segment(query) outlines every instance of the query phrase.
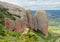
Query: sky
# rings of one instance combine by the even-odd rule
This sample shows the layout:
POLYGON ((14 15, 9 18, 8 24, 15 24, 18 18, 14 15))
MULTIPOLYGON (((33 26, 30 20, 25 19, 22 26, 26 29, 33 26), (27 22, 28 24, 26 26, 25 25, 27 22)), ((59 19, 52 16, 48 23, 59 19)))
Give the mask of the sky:
POLYGON ((25 9, 38 10, 60 10, 60 0, 0 0, 0 1, 7 2, 19 5, 20 6, 25 8, 25 9))

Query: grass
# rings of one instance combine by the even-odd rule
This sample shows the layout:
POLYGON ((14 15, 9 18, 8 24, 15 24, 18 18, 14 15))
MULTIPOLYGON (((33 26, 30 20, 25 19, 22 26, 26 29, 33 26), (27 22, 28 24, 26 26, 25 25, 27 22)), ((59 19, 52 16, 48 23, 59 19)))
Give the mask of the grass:
POLYGON ((11 31, 7 29, 3 26, 0 24, 0 42, 59 42, 60 40, 60 35, 59 31, 60 33, 60 28, 58 28, 54 26, 49 26, 48 30, 49 32, 48 36, 45 36, 37 31, 33 32, 35 31, 30 31, 26 34, 21 34, 14 31, 11 31), (38 33, 37 34, 37 32, 38 32, 38 33))
POLYGON ((8 12, 9 9, 4 8, 0 8, 0 24, 5 25, 4 21, 5 22, 4 20, 7 16, 9 19, 16 20, 15 17, 22 18, 20 16, 12 14, 8 12))
POLYGON ((59 31, 60 33, 60 28, 59 28, 55 26, 49 26, 48 30, 49 32, 48 38, 50 42, 60 42, 60 34, 59 31))

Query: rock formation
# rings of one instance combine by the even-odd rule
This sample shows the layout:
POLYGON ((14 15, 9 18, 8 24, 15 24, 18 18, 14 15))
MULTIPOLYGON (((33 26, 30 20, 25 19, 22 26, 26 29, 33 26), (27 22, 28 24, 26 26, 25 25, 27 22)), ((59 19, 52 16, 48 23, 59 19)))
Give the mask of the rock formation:
POLYGON ((9 10, 7 11, 12 14, 21 15, 19 14, 24 13, 25 9, 17 5, 4 2, 1 2, 0 0, 0 7, 3 7, 9 10))
POLYGON ((41 10, 42 11, 37 11, 36 14, 37 21, 38 25, 38 29, 44 33, 46 36, 48 33, 48 23, 47 16, 46 12, 41 10))
POLYGON ((23 33, 24 29, 22 26, 22 21, 16 21, 15 30, 16 32, 23 33))
POLYGON ((29 28, 34 29, 34 22, 32 12, 31 10, 27 10, 27 16, 28 20, 29 28))
POLYGON ((14 21, 9 19, 10 18, 5 18, 5 26, 10 30, 14 30, 15 28, 15 26, 14 23, 15 25, 14 21))
POLYGON ((33 15, 31 10, 26 10, 23 8, 16 5, 10 4, 11 3, 0 2, 0 8, 3 8, 1 7, 8 9, 8 12, 15 15, 19 15, 21 17, 19 18, 18 18, 14 16, 16 20, 12 20, 8 18, 5 18, 5 25, 8 29, 13 30, 17 32, 22 33, 24 32, 26 28, 30 28, 31 30, 35 30, 33 29, 38 30, 39 30, 46 35, 48 35, 48 29, 47 16, 45 12, 46 11, 41 11, 39 10, 34 14, 33 15))

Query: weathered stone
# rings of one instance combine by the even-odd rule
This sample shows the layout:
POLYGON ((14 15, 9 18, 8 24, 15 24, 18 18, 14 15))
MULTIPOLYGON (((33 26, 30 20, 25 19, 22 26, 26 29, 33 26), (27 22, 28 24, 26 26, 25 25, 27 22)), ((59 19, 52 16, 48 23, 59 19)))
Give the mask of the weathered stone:
POLYGON ((25 9, 24 8, 17 5, 8 3, 6 2, 1 2, 0 0, 0 7, 8 9, 8 12, 15 15, 20 15, 21 13, 25 14, 25 9))
POLYGON ((5 26, 10 30, 16 29, 15 28, 14 23, 15 22, 9 19, 10 18, 5 18, 5 26))
MULTIPOLYGON (((10 29, 10 30, 14 30, 21 33, 25 31, 26 28, 30 27, 30 29, 32 29, 33 31, 33 29, 37 30, 38 29, 46 35, 48 34, 48 25, 47 20, 48 22, 47 17, 47 16, 45 12, 41 10, 42 11, 38 10, 35 14, 36 15, 32 15, 32 14, 31 10, 26 10, 23 8, 19 6, 8 3, 2 2, 0 2, 0 8, 4 8, 8 9, 8 12, 12 14, 21 16, 21 18, 19 18, 15 16, 14 16, 17 21, 10 20, 9 18, 5 18, 5 23, 6 27, 10 29), (16 23, 15 24, 15 22, 16 22, 16 23)), ((1 20, 0 19, 0 21, 1 21, 1 20)))
POLYGON ((27 22, 22 20, 17 20, 16 22, 16 26, 14 27, 16 27, 15 31, 20 33, 24 33, 26 30, 27 26, 27 22))
POLYGON ((23 19, 22 20, 22 24, 23 26, 21 27, 25 28, 29 27, 28 23, 29 22, 23 19))
POLYGON ((46 35, 48 35, 48 25, 47 14, 46 15, 45 11, 37 11, 36 14, 37 19, 38 23, 38 27, 40 27, 38 29, 46 35))
POLYGON ((34 25, 34 29, 37 30, 38 29, 38 25, 36 15, 34 15, 33 18, 34 25))
POLYGON ((22 23, 22 22, 18 20, 17 22, 16 20, 15 31, 21 33, 23 32, 22 23))
POLYGON ((27 10, 27 15, 29 26, 31 29, 34 29, 34 25, 33 16, 31 10, 27 10))

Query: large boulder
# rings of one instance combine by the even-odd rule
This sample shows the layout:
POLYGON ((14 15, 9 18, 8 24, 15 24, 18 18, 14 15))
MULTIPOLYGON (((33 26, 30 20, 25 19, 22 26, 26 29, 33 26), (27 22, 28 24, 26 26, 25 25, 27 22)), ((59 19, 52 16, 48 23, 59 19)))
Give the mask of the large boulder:
POLYGON ((20 13, 24 13, 25 9, 17 5, 4 2, 1 2, 0 0, 0 7, 3 7, 9 10, 7 11, 10 12, 12 14, 20 15, 20 13))
POLYGON ((38 10, 35 15, 36 15, 38 25, 38 29, 43 33, 46 35, 48 35, 48 23, 47 16, 46 12, 41 10, 42 11, 38 10))

